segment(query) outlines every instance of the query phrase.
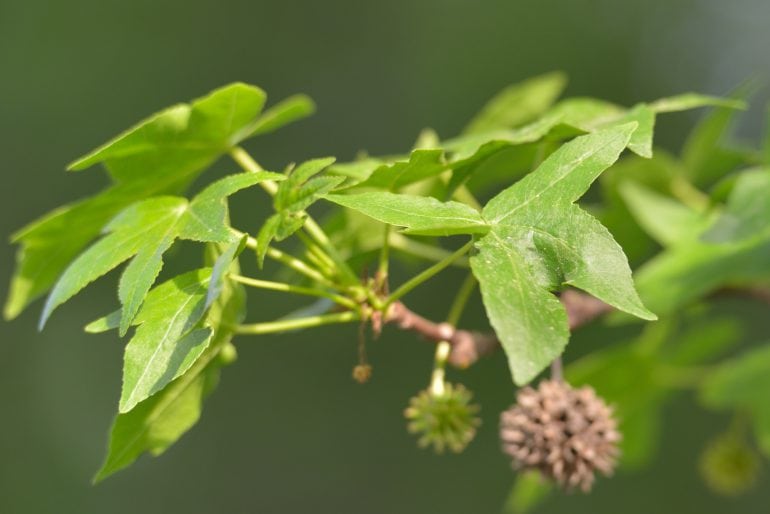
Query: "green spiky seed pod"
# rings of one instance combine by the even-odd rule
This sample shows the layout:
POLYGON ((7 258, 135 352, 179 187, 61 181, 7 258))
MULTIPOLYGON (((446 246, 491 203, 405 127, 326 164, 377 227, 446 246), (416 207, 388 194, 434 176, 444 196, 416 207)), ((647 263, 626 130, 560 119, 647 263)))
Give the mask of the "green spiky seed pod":
POLYGON ((742 438, 732 434, 726 434, 716 438, 707 445, 702 454, 699 463, 699 471, 704 481, 713 491, 726 496, 733 496, 741 494, 749 490, 756 482, 760 466, 760 462, 757 456, 750 446, 742 438))
POLYGON ((461 385, 446 384, 442 394, 435 394, 428 390, 424 390, 410 400, 409 406, 405 411, 405 416, 409 420, 408 431, 419 435, 418 443, 420 447, 432 446, 437 453, 442 453, 447 449, 456 453, 461 452, 475 436, 477 428, 481 422, 476 415, 479 410, 478 406, 471 403, 472 393, 461 385))

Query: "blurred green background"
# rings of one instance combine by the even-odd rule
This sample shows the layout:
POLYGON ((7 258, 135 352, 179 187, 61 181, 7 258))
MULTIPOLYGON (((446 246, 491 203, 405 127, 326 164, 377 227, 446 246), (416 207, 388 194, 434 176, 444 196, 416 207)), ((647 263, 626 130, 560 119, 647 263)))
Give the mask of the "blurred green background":
MULTIPOLYGON (((100 188, 105 178, 99 172, 65 175, 63 165, 146 115, 172 103, 189 100, 229 81, 240 80, 263 86, 273 101, 297 92, 309 93, 320 106, 314 118, 248 145, 262 163, 271 167, 329 153, 347 161, 363 148, 375 154, 407 150, 422 127, 433 126, 444 137, 454 135, 486 99, 508 83, 558 68, 571 76, 568 93, 595 96, 626 104, 690 90, 722 95, 751 75, 766 79, 770 70, 770 4, 765 0, 608 0, 472 1, 468 0, 300 1, 0 0, 0 150, 1 173, 0 232, 4 236, 59 204, 100 188)), ((81 326, 116 305, 113 274, 60 310, 43 334, 35 331, 39 303, 15 321, 0 326, 0 513, 324 513, 499 513, 514 477, 497 446, 497 414, 514 400, 509 378, 501 353, 451 377, 469 385, 482 405, 483 425, 477 439, 462 456, 438 456, 419 450, 404 428, 402 412, 409 398, 428 383, 432 346, 391 329, 369 347, 375 378, 363 387, 349 378, 356 356, 356 329, 352 326, 240 341, 240 361, 224 371, 220 387, 208 401, 201 422, 162 458, 147 458, 94 488, 89 481, 101 461, 119 392, 122 345, 113 334, 87 337, 81 326)), ((601 481, 592 496, 558 496, 543 505, 541 512, 639 513, 656 512, 767 512, 770 496, 767 469, 754 492, 734 500, 712 494, 695 475, 696 460, 707 438, 726 426, 729 418, 702 414, 687 395, 669 405, 662 444, 649 469, 601 481)), ((657 142, 675 149, 699 113, 662 118, 657 142)), ((425 314, 441 318, 446 310, 442 288, 450 279, 433 282, 439 288, 410 298, 425 314)), ((268 318, 296 305, 280 296, 253 297, 250 318, 268 318)), ((756 140, 764 118, 761 94, 742 118, 741 135, 756 140)), ((618 332, 595 329, 578 334, 571 346, 582 349, 608 343, 618 332)), ((13 260, 13 248, 0 244, 0 293, 5 297, 13 260)), ((248 225, 258 222, 265 207, 239 202, 235 214, 248 225)), ((483 312, 476 306, 465 317, 468 326, 484 326, 483 312)), ((759 324, 757 311, 741 309, 747 323, 759 324)), ((222 161, 218 173, 233 169, 222 161)))

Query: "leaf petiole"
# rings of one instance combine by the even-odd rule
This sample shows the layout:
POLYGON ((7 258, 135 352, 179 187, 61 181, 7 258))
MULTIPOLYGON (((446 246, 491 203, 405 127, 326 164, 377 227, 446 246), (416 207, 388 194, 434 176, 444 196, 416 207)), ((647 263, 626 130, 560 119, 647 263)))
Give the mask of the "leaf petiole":
POLYGON ((465 255, 472 247, 474 240, 469 241, 459 249, 440 261, 425 270, 403 284, 395 291, 390 295, 385 303, 384 308, 385 309, 399 299, 424 282, 428 280, 449 266, 458 259, 465 255))
POLYGON ((352 300, 340 295, 319 289, 298 286, 280 282, 268 281, 256 279, 235 274, 230 274, 229 278, 235 281, 248 286, 263 289, 288 292, 305 295, 326 298, 340 305, 347 307, 352 310, 358 310, 358 305, 352 300))
POLYGON ((234 331, 238 334, 248 334, 255 335, 282 332, 307 328, 331 324, 337 324, 353 322, 360 319, 360 314, 353 311, 348 311, 344 312, 309 317, 251 324, 245 324, 235 327, 234 331))

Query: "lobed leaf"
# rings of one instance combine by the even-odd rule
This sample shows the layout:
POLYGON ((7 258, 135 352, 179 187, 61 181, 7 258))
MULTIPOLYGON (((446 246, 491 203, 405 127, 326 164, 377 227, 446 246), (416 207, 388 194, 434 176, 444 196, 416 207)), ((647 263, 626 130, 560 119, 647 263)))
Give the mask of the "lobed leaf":
MULTIPOLYGON (((186 372, 168 384, 165 388, 136 405, 131 411, 117 415, 111 431, 108 454, 103 465, 94 478, 95 483, 134 462, 144 451, 156 456, 161 454, 196 423, 200 415, 203 401, 211 392, 218 382, 220 368, 231 361, 234 354, 231 343, 233 334, 230 327, 243 321, 245 294, 241 286, 225 280, 220 294, 209 310, 205 322, 215 328, 213 337, 208 347, 186 372)), ((216 261, 221 252, 216 245, 209 245, 212 263, 216 261)), ((237 261, 231 263, 232 271, 238 272, 237 261)), ((202 277, 200 269, 198 277, 202 277)))
POLYGON ((620 309, 645 319, 655 319, 654 315, 644 307, 635 290, 628 262, 621 248, 599 222, 573 204, 588 188, 601 172, 615 162, 630 140, 636 124, 631 123, 582 136, 564 145, 550 156, 532 173, 491 199, 483 209, 482 215, 492 227, 490 232, 476 243, 479 253, 470 260, 472 269, 479 282, 487 314, 507 355, 514 382, 523 384, 529 381, 563 351, 569 336, 566 314, 560 302, 549 292, 565 285, 574 285, 620 309))
POLYGON ((117 183, 90 199, 59 209, 26 227, 14 236, 13 241, 22 245, 17 255, 17 266, 4 310, 5 317, 10 319, 18 315, 30 302, 50 289, 74 258, 96 237, 107 222, 120 211, 136 201, 156 195, 179 194, 207 167, 220 155, 249 134, 245 129, 261 126, 257 133, 264 133, 307 112, 309 101, 298 96, 267 112, 263 118, 256 120, 266 97, 259 88, 235 82, 191 103, 173 106, 144 120, 107 143, 70 164, 69 169, 80 170, 102 162, 117 183))

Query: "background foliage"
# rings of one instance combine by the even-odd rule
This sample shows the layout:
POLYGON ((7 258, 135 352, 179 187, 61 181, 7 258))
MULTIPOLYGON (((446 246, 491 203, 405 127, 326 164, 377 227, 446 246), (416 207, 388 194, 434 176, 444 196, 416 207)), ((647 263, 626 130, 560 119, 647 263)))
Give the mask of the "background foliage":
MULTIPOLYGON (((564 69, 571 75, 569 94, 588 94, 627 104, 690 89, 721 94, 752 73, 767 71, 767 36, 758 22, 770 14, 762 2, 737 2, 726 8, 707 2, 626 3, 622 12, 610 2, 473 3, 459 1, 373 4, 231 3, 59 3, 0 2, 0 95, 0 130, 5 142, 1 224, 5 234, 66 199, 103 186, 96 174, 66 177, 58 171, 75 156, 153 110, 200 94, 232 79, 260 84, 276 99, 300 91, 311 94, 320 106, 319 115, 249 147, 267 166, 329 153, 349 159, 362 147, 379 154, 407 147, 421 128, 429 123, 443 135, 455 134, 489 95, 508 83, 551 69, 564 69)), ((390 332, 370 349, 376 378, 364 388, 353 384, 348 373, 355 358, 355 328, 344 327, 243 342, 239 364, 229 369, 200 424, 160 461, 145 462, 95 489, 88 486, 119 388, 120 347, 113 335, 85 337, 81 324, 114 298, 111 286, 102 283, 100 291, 73 300, 41 335, 34 335, 35 309, 2 330, 0 388, 5 411, 0 429, 0 512, 174 512, 248 511, 411 512, 495 512, 506 495, 512 476, 497 449, 496 416, 513 398, 502 353, 480 363, 462 378, 482 400, 484 427, 463 456, 438 458, 416 450, 400 416, 408 398, 424 385, 432 351, 409 334, 390 332)), ((729 506, 702 486, 694 472, 697 455, 709 435, 726 426, 730 419, 696 413, 689 398, 666 405, 663 448, 654 456, 653 467, 642 474, 625 474, 602 486, 589 498, 557 498, 542 509, 611 512, 621 500, 630 512, 682 507, 717 513, 729 506)), ((741 340, 758 340, 767 328, 753 304, 723 302, 718 311, 737 313, 750 327, 741 340)), ((628 337, 619 330, 581 333, 570 345, 575 354, 628 337)), ((682 114, 663 123, 657 141, 675 149, 694 116, 682 114)), ((755 492, 728 505, 748 512, 768 500, 761 483, 755 492)), ((741 129, 746 137, 756 138, 762 114, 756 106, 741 129)), ((434 302, 427 295, 412 302, 439 318, 447 308, 434 302)), ((2 247, 2 281, 8 280, 11 248, 2 247)), ((289 306, 272 299, 265 309, 278 314, 289 306)), ((468 323, 484 324, 480 307, 468 323)), ((231 166, 220 166, 220 175, 234 171, 231 166)), ((240 213, 255 208, 235 203, 240 213)))

